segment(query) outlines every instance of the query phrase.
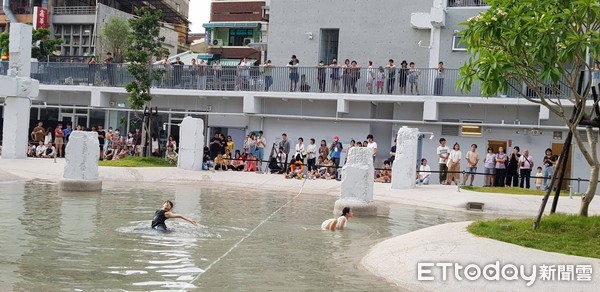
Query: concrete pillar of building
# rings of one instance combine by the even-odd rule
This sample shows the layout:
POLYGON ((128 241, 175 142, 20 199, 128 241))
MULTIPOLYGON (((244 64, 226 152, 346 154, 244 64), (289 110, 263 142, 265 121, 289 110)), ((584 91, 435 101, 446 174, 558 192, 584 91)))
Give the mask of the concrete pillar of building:
POLYGON ((409 189, 415 187, 416 177, 416 167, 418 144, 418 140, 419 132, 417 128, 409 128, 404 126, 398 130, 396 149, 396 156, 392 168, 392 189, 409 189))
POLYGON ((31 56, 32 26, 13 22, 10 27, 9 42, 9 68, 6 76, 0 76, 0 95, 5 97, 3 133, 3 149, 2 158, 9 159, 19 159, 26 158, 26 150, 28 145, 29 129, 29 119, 31 104, 30 98, 35 97, 39 94, 39 81, 30 79, 31 65, 31 56))
POLYGON ((180 138, 178 162, 178 168, 188 170, 201 170, 203 161, 204 135, 204 121, 201 119, 189 117, 185 117, 180 125, 180 138))

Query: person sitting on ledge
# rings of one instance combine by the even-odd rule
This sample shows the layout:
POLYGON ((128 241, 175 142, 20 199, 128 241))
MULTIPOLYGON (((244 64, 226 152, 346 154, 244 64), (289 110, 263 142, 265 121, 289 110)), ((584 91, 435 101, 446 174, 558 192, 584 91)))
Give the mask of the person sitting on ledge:
POLYGON ((42 141, 37 142, 39 143, 37 147, 35 149, 35 157, 41 158, 45 151, 46 146, 44 144, 42 141))
POLYGON ((386 160, 378 177, 374 180, 375 182, 390 183, 391 181, 391 171, 390 162, 387 160, 386 160))
POLYGON ((232 158, 231 164, 227 167, 231 170, 237 171, 241 171, 244 170, 244 162, 241 155, 240 151, 239 149, 235 151, 235 155, 233 160, 232 158))
POLYGON ((169 145, 166 154, 166 160, 167 160, 169 164, 175 164, 176 166, 178 159, 178 153, 174 150, 174 146, 173 145, 169 145))
POLYGON ((257 171, 257 160, 253 154, 249 153, 247 156, 244 170, 246 172, 254 171, 253 172, 257 171))
POLYGON ((47 143, 47 145, 45 148, 43 153, 42 154, 42 158, 54 158, 56 154, 56 150, 54 146, 52 146, 52 143, 47 143))
POLYGON ((294 178, 302 179, 303 169, 304 171, 302 160, 300 160, 292 159, 290 163, 289 169, 290 169, 289 173, 288 173, 284 176, 289 179, 294 178))
POLYGON ((184 220, 196 226, 198 224, 197 222, 179 214, 173 213, 171 211, 173 207, 173 203, 169 200, 168 200, 163 203, 162 209, 155 211, 155 213, 151 224, 151 228, 162 231, 167 231, 167 228, 165 222, 167 219, 174 218, 179 218, 184 220))
POLYGON ((222 170, 226 171, 227 169, 226 163, 222 153, 220 152, 218 152, 214 159, 214 170, 222 170))
POLYGON ((326 220, 323 222, 321 226, 321 230, 335 231, 336 229, 339 230, 344 230, 346 223, 349 218, 353 216, 352 208, 348 207, 344 207, 342 213, 340 217, 336 219, 335 218, 326 220))

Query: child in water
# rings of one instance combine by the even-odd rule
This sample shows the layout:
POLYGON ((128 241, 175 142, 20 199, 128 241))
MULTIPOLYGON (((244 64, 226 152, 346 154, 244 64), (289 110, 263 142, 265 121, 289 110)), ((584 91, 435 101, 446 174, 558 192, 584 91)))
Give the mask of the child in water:
POLYGON ((166 226, 165 221, 170 218, 179 218, 184 220, 196 226, 198 224, 197 222, 179 214, 173 213, 171 211, 173 207, 173 203, 169 200, 168 200, 163 203, 162 209, 156 211, 152 221, 151 227, 158 230, 163 231, 167 230, 166 226))
POLYGON ((322 224, 321 229, 324 230, 335 231, 336 229, 341 230, 343 230, 348 219, 353 216, 353 215, 352 211, 350 207, 345 207, 342 212, 342 214, 339 218, 335 219, 336 218, 325 220, 322 224))

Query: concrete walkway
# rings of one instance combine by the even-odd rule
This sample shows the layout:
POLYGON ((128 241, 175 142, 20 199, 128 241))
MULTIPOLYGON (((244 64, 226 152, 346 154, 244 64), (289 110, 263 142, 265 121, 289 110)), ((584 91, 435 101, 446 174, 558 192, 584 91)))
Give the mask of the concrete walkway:
MULTIPOLYGON (((409 291, 592 291, 598 291, 598 284, 600 280, 600 259, 596 259, 566 255, 527 248, 490 239, 477 237, 468 232, 465 228, 472 222, 460 222, 434 226, 392 238, 374 246, 361 262, 366 269, 379 276, 409 291), (533 265, 537 265, 537 275, 531 287, 527 287, 527 281, 520 277, 513 281, 503 280, 502 276, 498 281, 485 280, 482 276, 477 280, 469 281, 464 276, 464 269, 459 274, 463 281, 456 280, 454 266, 448 268, 446 281, 442 280, 442 267, 424 267, 423 271, 432 270, 431 274, 421 274, 425 276, 432 276, 436 279, 429 281, 418 281, 418 263, 457 263, 465 267, 471 264, 475 264, 483 270, 486 265, 496 263, 498 260, 500 269, 509 263, 517 266, 524 265, 526 275, 531 276, 533 265), (573 265, 574 273, 559 274, 566 278, 567 274, 573 277, 571 281, 545 281, 540 278, 540 266, 545 265, 556 265, 554 272, 555 280, 559 278, 558 265, 573 265), (592 280, 588 282, 577 281, 577 265, 592 265, 592 280)), ((476 271, 470 268, 469 271, 476 271)))
MULTIPOLYGON (((453 211, 468 212, 481 212, 465 210, 467 202, 479 202, 484 203, 484 213, 497 216, 526 216, 533 217, 539 208, 542 196, 495 194, 481 193, 462 190, 459 192, 456 186, 431 185, 418 187, 410 190, 391 190, 391 184, 376 183, 374 189, 374 199, 378 201, 453 211)), ((284 179, 282 175, 249 173, 228 171, 187 171, 173 167, 139 168, 99 167, 100 178, 106 183, 137 182, 196 183, 208 186, 225 185, 236 187, 279 190, 297 192, 303 181, 292 179, 284 179)), ((21 160, 0 159, 0 181, 28 180, 35 179, 56 182, 62 178, 65 163, 65 159, 58 159, 56 163, 51 159, 30 158, 21 160)), ((328 180, 307 180, 303 187, 305 193, 339 196, 340 181, 328 180)), ((557 211, 567 213, 577 213, 580 205, 579 198, 570 199, 561 196, 557 211)), ((600 198, 596 198, 592 203, 590 209, 590 214, 600 214, 600 198)), ((546 209, 549 213, 550 205, 546 209)))

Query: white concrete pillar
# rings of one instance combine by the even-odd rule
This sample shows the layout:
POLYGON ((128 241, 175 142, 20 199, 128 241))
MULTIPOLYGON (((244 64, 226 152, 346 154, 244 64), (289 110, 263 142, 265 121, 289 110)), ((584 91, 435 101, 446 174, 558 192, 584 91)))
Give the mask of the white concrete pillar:
POLYGON ((189 117, 185 117, 180 125, 180 138, 178 162, 178 168, 189 170, 201 170, 203 161, 204 133, 204 122, 202 119, 189 117))
POLYGON ((11 23, 9 37, 9 48, 10 52, 9 57, 9 69, 6 76, 0 76, 0 95, 5 97, 3 133, 3 153, 2 158, 7 159, 21 159, 26 158, 26 153, 28 144, 29 130, 29 120, 31 104, 30 98, 39 95, 39 81, 30 79, 31 65, 31 56, 32 26, 19 23, 11 23))
POLYGON ((4 114, 2 159, 23 159, 27 157, 27 152, 29 133, 28 129, 29 125, 29 119, 31 103, 30 98, 16 97, 12 96, 5 99, 4 114))
POLYGON ((373 201, 374 174, 373 157, 373 149, 364 147, 353 147, 348 151, 347 160, 342 169, 342 176, 340 200, 350 200, 364 202, 369 202, 373 201))
POLYGON ((404 126, 398 130, 396 149, 396 156, 392 168, 392 189, 409 189, 415 187, 416 177, 416 168, 418 141, 419 132, 417 128, 409 128, 404 126))

